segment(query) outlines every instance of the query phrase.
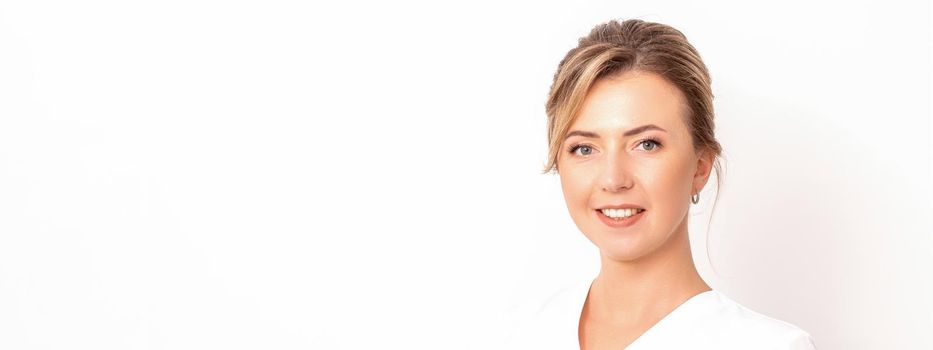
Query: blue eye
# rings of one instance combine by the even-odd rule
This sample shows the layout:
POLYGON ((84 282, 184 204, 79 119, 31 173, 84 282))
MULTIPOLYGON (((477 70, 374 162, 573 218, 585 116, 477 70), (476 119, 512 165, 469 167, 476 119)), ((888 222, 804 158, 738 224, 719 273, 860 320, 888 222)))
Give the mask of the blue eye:
POLYGON ((648 138, 650 139, 646 139, 639 142, 639 145, 652 145, 649 147, 650 146, 645 146, 645 150, 647 151, 651 151, 655 149, 656 148, 660 148, 661 144, 657 140, 648 138))
POLYGON ((591 154, 593 149, 589 146, 585 145, 575 145, 577 146, 573 146, 569 149, 569 153, 585 156, 591 154), (576 150, 580 150, 583 151, 582 154, 578 154, 576 150))

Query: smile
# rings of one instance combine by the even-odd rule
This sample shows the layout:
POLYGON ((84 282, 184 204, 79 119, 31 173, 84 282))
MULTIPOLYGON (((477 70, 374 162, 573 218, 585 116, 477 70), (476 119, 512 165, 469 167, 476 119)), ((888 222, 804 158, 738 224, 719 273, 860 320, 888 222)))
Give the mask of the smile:
POLYGON ((644 209, 604 209, 600 210, 595 210, 601 221, 608 226, 616 228, 623 227, 627 227, 632 225, 639 221, 640 218, 643 217, 644 209))
POLYGON ((605 215, 611 218, 616 219, 621 219, 625 218, 630 217, 644 211, 644 209, 637 209, 634 208, 630 209, 601 209, 600 211, 605 215))

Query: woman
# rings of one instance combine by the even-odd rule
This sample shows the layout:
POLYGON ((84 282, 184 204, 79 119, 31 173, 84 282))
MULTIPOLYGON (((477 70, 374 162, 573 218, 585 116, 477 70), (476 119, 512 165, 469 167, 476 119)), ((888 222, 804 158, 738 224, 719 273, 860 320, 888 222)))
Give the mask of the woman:
POLYGON ((667 25, 636 20, 600 24, 561 60, 546 106, 548 119, 549 159, 545 171, 557 170, 570 216, 585 236, 599 248, 601 267, 597 276, 548 300, 534 319, 520 328, 513 340, 522 348, 641 349, 815 349, 809 334, 793 325, 750 310, 710 287, 699 275, 693 263, 687 229, 689 205, 696 204, 713 168, 719 173, 720 146, 714 135, 713 108, 709 74, 699 55, 681 32, 667 25))

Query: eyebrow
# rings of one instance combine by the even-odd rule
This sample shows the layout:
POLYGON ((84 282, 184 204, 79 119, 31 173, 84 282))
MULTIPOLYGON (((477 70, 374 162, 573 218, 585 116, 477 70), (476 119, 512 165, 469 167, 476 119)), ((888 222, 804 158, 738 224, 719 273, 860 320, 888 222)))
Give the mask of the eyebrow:
MULTIPOLYGON (((667 132, 666 130, 653 124, 648 124, 631 129, 625 132, 623 136, 627 137, 641 133, 650 130, 657 130, 667 132)), ((565 136, 565 140, 573 136, 580 136, 590 138, 600 138, 599 134, 589 131, 575 130, 570 132, 565 136)))

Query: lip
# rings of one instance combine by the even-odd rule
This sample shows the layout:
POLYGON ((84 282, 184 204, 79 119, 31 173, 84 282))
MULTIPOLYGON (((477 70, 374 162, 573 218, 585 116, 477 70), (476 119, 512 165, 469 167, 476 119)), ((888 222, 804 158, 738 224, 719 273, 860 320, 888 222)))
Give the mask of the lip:
POLYGON ((633 209, 631 208, 640 209, 645 209, 637 205, 628 203, 621 203, 623 204, 613 205, 608 205, 597 208, 597 210, 606 209, 633 209))
MULTIPOLYGON (((608 226, 614 228, 622 228, 629 227, 640 221, 646 211, 644 210, 630 217, 618 220, 610 218, 601 212, 601 210, 595 210, 596 214, 603 223, 608 226)), ((629 208, 635 208, 634 206, 629 208)))

